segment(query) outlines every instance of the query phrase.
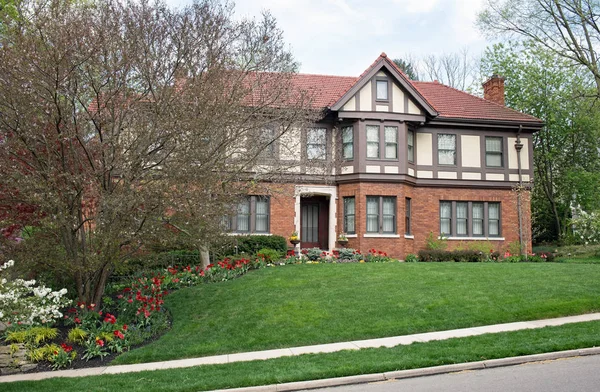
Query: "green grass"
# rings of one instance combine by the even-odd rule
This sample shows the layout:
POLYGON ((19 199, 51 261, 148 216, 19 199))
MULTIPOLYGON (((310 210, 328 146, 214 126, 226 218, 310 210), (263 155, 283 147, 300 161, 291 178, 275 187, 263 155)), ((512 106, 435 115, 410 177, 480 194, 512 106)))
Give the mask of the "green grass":
POLYGON ((39 392, 52 391, 141 391, 145 392, 160 391, 199 391, 260 385, 391 371, 507 357, 596 346, 600 345, 600 321, 594 321, 533 330, 527 330, 437 341, 390 348, 364 349, 359 351, 344 351, 335 353, 281 358, 269 360, 146 372, 76 378, 60 378, 38 381, 7 383, 1 385, 3 392, 18 391, 39 392))
POLYGON ((391 263, 387 264, 340 264, 296 265, 259 270, 232 281, 180 290, 167 297, 167 304, 173 316, 173 328, 158 340, 118 357, 112 364, 136 363, 192 357, 382 337, 578 314, 600 310, 600 267, 588 264, 529 263, 515 264, 489 263, 391 263))

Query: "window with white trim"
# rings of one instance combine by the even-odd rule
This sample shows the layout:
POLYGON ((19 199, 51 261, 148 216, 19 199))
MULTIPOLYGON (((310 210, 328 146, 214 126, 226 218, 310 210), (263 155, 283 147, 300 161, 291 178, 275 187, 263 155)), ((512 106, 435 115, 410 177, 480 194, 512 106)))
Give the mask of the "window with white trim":
POLYGON ((413 163, 414 163, 414 131, 410 130, 409 129, 407 136, 407 148, 408 162, 413 163))
POLYGON ((389 99, 388 86, 388 81, 386 80, 376 80, 376 100, 387 100, 389 99))

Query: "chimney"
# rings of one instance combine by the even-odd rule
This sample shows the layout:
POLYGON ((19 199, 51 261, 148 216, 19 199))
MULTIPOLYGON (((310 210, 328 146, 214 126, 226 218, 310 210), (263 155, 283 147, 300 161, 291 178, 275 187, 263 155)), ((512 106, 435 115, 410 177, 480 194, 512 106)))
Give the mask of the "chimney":
POLYGON ((485 99, 496 103, 505 106, 505 101, 504 78, 496 74, 494 74, 483 84, 484 94, 485 99))

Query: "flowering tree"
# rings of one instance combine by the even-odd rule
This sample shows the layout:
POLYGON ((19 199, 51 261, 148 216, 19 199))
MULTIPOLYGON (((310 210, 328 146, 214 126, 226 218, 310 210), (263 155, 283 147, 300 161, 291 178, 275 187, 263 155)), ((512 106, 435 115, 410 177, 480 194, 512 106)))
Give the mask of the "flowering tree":
MULTIPOLYGON (((276 173, 282 166, 273 164, 265 174, 253 170, 265 147, 294 127, 302 127, 309 114, 307 94, 294 88, 292 76, 296 66, 273 19, 267 14, 260 20, 233 20, 232 7, 217 0, 203 0, 181 10, 172 10, 159 2, 108 0, 77 2, 62 0, 24 0, 19 6, 19 23, 4 22, 5 31, 0 37, 0 138, 3 144, 0 154, 0 188, 16 188, 8 203, 35 206, 38 230, 33 238, 20 246, 36 264, 73 281, 80 302, 100 304, 106 282, 113 270, 148 241, 165 238, 169 233, 164 225, 189 234, 190 241, 202 249, 220 234, 219 221, 236 194, 243 190, 247 181, 276 173), (257 136, 266 126, 277 125, 267 139, 257 136)), ((10 216, 3 221, 14 224, 17 219, 10 216)))

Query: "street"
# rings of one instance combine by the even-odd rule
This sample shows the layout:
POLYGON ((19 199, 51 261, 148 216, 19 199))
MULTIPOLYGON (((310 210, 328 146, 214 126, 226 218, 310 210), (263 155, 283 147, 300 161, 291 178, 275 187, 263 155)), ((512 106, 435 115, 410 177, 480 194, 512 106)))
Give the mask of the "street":
POLYGON ((600 390, 600 355, 579 357, 489 369, 446 374, 400 380, 391 380, 386 382, 319 389, 324 392, 375 392, 408 391, 415 392, 438 391, 474 391, 497 392, 515 391, 524 392, 562 392, 566 391, 589 392, 596 392, 600 390))

